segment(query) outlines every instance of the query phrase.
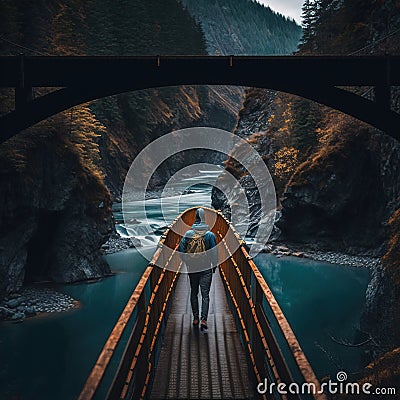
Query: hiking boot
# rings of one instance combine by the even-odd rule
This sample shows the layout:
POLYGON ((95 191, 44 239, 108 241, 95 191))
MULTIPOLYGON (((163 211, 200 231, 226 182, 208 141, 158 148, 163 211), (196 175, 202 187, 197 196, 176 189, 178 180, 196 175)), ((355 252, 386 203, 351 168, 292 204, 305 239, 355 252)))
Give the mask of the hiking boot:
POLYGON ((201 320, 200 327, 202 332, 203 330, 206 331, 207 331, 208 327, 207 326, 207 321, 205 320, 201 320))
POLYGON ((199 318, 198 317, 194 317, 193 321, 193 325, 195 326, 199 325, 199 318))

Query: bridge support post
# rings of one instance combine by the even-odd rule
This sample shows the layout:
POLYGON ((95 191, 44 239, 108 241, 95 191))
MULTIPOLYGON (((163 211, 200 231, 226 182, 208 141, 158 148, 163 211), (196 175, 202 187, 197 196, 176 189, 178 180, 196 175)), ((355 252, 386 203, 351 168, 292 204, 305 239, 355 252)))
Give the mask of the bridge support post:
POLYGON ((379 107, 380 108, 384 110, 390 110, 391 106, 391 89, 390 85, 382 85, 380 86, 376 86, 374 89, 375 102, 379 107))
POLYGON ((385 75, 382 83, 374 88, 375 100, 379 108, 386 111, 390 111, 391 107, 391 83, 392 85, 391 78, 391 57, 388 55, 386 55, 386 62, 385 75))
POLYGON ((17 88, 16 86, 15 90, 15 109, 18 110, 23 109, 28 102, 32 101, 33 96, 32 87, 26 83, 25 70, 25 55, 21 54, 19 58, 18 82, 17 88))

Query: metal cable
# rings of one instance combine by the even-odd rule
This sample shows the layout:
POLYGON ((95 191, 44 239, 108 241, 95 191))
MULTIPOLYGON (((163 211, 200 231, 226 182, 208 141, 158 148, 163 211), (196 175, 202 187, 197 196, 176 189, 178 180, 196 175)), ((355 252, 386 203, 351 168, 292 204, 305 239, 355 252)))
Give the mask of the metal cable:
POLYGON ((387 35, 376 41, 375 41, 368 45, 364 46, 364 47, 352 52, 347 54, 348 55, 353 55, 357 54, 362 51, 372 47, 386 39, 394 35, 399 32, 400 32, 400 28, 399 28, 387 35))
POLYGON ((1 40, 16 47, 36 53, 43 56, 47 56, 49 54, 46 54, 37 50, 35 50, 31 48, 26 47, 11 41, 7 39, 2 36, 0 36, 0 40, 1 40))

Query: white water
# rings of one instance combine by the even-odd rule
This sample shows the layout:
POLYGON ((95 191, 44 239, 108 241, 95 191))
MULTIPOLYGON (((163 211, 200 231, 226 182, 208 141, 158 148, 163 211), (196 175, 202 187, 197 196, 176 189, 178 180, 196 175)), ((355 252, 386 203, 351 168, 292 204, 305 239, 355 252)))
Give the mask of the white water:
POLYGON ((140 240, 143 247, 154 246, 158 241, 159 237, 166 228, 177 216, 181 212, 188 208, 196 206, 202 206, 211 207, 211 190, 214 183, 223 170, 221 167, 211 171, 199 170, 198 175, 182 179, 178 187, 175 184, 175 189, 180 189, 181 194, 190 189, 188 194, 175 195, 149 199, 145 201, 146 216, 142 214, 143 200, 137 200, 124 203, 124 215, 122 214, 122 204, 115 204, 113 207, 114 216, 117 222, 116 227, 117 232, 123 237, 134 237, 140 240))

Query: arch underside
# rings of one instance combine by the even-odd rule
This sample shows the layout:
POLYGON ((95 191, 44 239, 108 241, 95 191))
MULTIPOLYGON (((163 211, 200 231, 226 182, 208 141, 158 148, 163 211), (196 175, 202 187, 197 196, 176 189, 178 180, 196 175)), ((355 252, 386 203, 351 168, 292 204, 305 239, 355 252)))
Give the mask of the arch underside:
MULTIPOLYGON (((131 91, 160 87, 173 86, 171 82, 164 84, 159 82, 151 85, 145 84, 128 87, 118 87, 88 88, 74 87, 62 88, 27 103, 22 107, 0 118, 0 143, 4 142, 21 131, 47 118, 77 105, 105 97, 131 91)), ((303 84, 298 86, 271 85, 265 86, 257 85, 257 87, 284 92, 306 98, 345 113, 369 124, 400 141, 400 114, 382 107, 377 103, 343 89, 332 86, 326 86, 312 87, 312 83, 308 85, 303 84)), ((199 83, 185 83, 185 85, 192 85, 207 84, 204 82, 199 83)), ((245 82, 241 82, 236 86, 247 86, 245 82)), ((229 86, 233 83, 221 83, 229 86)))

